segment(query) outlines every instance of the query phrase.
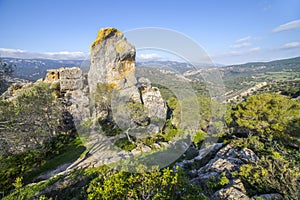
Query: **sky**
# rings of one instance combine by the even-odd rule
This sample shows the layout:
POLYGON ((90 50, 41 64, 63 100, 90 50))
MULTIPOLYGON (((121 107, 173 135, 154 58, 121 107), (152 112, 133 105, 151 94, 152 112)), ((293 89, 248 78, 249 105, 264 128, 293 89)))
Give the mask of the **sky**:
MULTIPOLYGON (((0 37, 0 57, 11 57, 63 59, 82 59, 89 55, 90 44, 94 41, 100 28, 109 27, 114 27, 124 32, 147 27, 155 27, 174 31, 184 35, 194 41, 204 50, 214 63, 223 64, 233 64, 258 61, 267 61, 300 56, 300 0, 246 0, 242 1, 236 0, 217 1, 213 0, 176 0, 154 0, 148 1, 136 0, 126 1, 116 0, 110 1, 88 0, 0 0, 0 22, 1 26, 0 37)), ((137 50, 137 60, 167 59, 172 57, 158 51, 141 51, 137 50)))

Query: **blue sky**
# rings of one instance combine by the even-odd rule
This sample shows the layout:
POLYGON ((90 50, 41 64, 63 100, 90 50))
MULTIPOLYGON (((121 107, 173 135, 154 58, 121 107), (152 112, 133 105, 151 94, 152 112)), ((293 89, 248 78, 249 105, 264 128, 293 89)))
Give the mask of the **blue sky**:
MULTIPOLYGON (((201 1, 173 1, 169 0, 133 1, 67 0, 0 0, 0 18, 1 22, 0 41, 0 56, 9 56, 32 57, 41 55, 51 58, 81 58, 88 54, 90 45, 96 37, 98 29, 104 27, 115 27, 122 31, 146 27, 158 27, 170 29, 181 32, 196 41, 207 53, 215 63, 231 64, 253 61, 263 61, 300 56, 300 0, 272 0, 218 1, 211 0, 201 1)), ((139 52, 138 59, 144 59, 159 58, 159 52, 139 52)))

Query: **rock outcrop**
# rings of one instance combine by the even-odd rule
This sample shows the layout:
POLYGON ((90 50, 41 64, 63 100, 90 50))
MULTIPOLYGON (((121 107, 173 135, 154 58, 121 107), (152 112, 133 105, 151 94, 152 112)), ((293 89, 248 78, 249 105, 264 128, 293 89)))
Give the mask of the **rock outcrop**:
POLYGON ((258 199, 263 200, 281 200, 286 199, 280 194, 276 193, 273 193, 269 194, 264 194, 257 196, 252 197, 251 199, 260 200, 258 199))
POLYGON ((90 69, 88 75, 89 88, 91 93, 95 92, 98 83, 101 83, 109 85, 114 88, 121 90, 127 88, 135 87, 136 81, 135 74, 135 50, 134 46, 127 42, 123 35, 123 33, 118 30, 114 28, 106 28, 99 30, 96 40, 92 43, 90 52, 91 56, 91 64, 90 69))
POLYGON ((251 161, 255 162, 259 159, 252 150, 246 148, 240 149, 230 144, 222 148, 222 143, 218 143, 202 149, 201 149, 195 158, 189 160, 185 160, 176 164, 187 170, 192 167, 193 169, 188 172, 192 183, 199 185, 204 189, 208 189, 207 184, 209 181, 220 177, 223 172, 229 180, 229 184, 225 186, 221 189, 215 192, 211 195, 211 199, 217 200, 226 199, 230 200, 239 199, 251 199, 246 195, 246 191, 243 184, 240 179, 234 178, 232 177, 231 173, 238 170, 241 165, 248 163, 251 161))
POLYGON ((88 91, 88 87, 85 82, 82 70, 78 67, 74 67, 70 68, 65 68, 53 69, 47 70, 47 73, 44 82, 49 83, 54 87, 56 86, 60 91, 62 96, 62 101, 67 109, 64 111, 70 113, 70 115, 65 115, 67 116, 66 120, 72 117, 72 120, 77 124, 81 123, 81 121, 87 120, 90 116, 89 104, 88 91))
POLYGON ((151 86, 151 82, 147 79, 143 77, 142 77, 138 79, 138 86, 141 96, 142 103, 143 103, 145 107, 148 112, 148 116, 151 118, 156 117, 156 118, 165 119, 166 117, 167 107, 164 101, 161 96, 159 89, 151 86))
POLYGON ((12 100, 14 98, 23 91, 28 88, 29 88, 33 86, 33 83, 29 82, 30 83, 24 82, 16 82, 18 83, 14 83, 10 86, 8 88, 2 95, 2 99, 8 100, 12 100))
POLYGON ((83 78, 83 74, 81 69, 77 67, 73 67, 71 68, 65 68, 53 69, 47 70, 47 73, 44 82, 45 82, 53 84, 55 83, 59 83, 61 93, 62 92, 78 90, 81 90, 83 87, 84 80, 83 78))
POLYGON ((234 179, 230 181, 230 182, 227 186, 217 191, 212 195, 210 199, 213 200, 224 200, 222 199, 231 200, 250 200, 250 199, 246 194, 246 190, 243 184, 240 179, 234 179))
MULTIPOLYGON (((127 42, 126 38, 124 38, 123 33, 114 28, 105 28, 99 30, 97 38, 91 45, 91 65, 90 70, 88 73, 88 81, 90 94, 93 95, 98 92, 96 88, 100 85, 105 85, 109 90, 114 91, 109 103, 111 107, 111 103, 114 102, 114 107, 118 107, 120 105, 124 105, 129 102, 137 103, 137 105, 142 104, 148 118, 157 121, 156 119, 160 119, 165 120, 166 116, 167 108, 158 88, 152 87, 150 81, 144 78, 140 78, 138 83, 135 74, 135 58, 136 52, 134 46, 127 42)), ((104 118, 107 120, 113 119, 113 111, 117 112, 117 109, 109 108, 106 106, 97 106, 102 108, 105 107, 104 110, 99 110, 95 109, 93 112, 93 118, 104 118)), ((155 133, 163 127, 158 123, 154 124, 151 124, 149 130, 154 130, 155 133)), ((128 119, 128 116, 118 116, 121 118, 128 119)), ((104 93, 101 96, 107 96, 109 95, 104 93)), ((133 122, 126 122, 127 124, 131 124, 133 122)), ((126 115, 130 112, 127 112, 122 115, 126 115)), ((105 100, 110 98, 108 96, 105 100)), ((133 125, 126 125, 131 127, 133 125)))

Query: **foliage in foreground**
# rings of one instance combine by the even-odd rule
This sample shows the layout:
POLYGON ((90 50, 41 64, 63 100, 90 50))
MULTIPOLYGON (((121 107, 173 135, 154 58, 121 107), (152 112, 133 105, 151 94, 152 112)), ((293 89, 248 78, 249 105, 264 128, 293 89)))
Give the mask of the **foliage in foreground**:
MULTIPOLYGON (((72 146, 73 152, 78 154, 83 151, 83 147, 77 148, 77 145, 69 143, 75 139, 73 134, 63 132, 62 105, 54 99, 57 97, 53 93, 57 91, 49 86, 51 85, 44 83, 40 83, 26 89, 20 89, 17 96, 12 101, 0 100, 0 143, 1 147, 0 156, 0 189, 6 191, 12 189, 12 184, 16 178, 26 175, 29 171, 33 171, 42 167, 46 170, 53 169, 50 167, 55 167, 63 162, 73 160, 77 155, 71 155, 63 160, 59 160, 59 156, 72 146), (56 161, 47 162, 57 156, 56 161)), ((28 183, 34 174, 40 170, 36 170, 30 177, 24 177, 24 182, 28 183)))
POLYGON ((300 128, 299 124, 300 108, 299 102, 287 98, 281 95, 275 94, 261 94, 252 96, 247 100, 233 107, 231 114, 232 118, 228 118, 229 125, 234 134, 242 138, 232 139, 231 143, 235 146, 242 148, 248 148, 254 151, 259 158, 257 161, 242 165, 238 172, 233 174, 240 178, 246 187, 249 196, 270 193, 278 193, 288 199, 299 199, 300 193, 300 174, 299 165, 300 161, 299 146, 299 138, 300 128))
POLYGON ((107 169, 100 172, 96 178, 90 182, 87 192, 88 192, 88 199, 92 200, 95 199, 144 199, 142 200, 151 199, 205 199, 205 196, 201 193, 201 189, 198 187, 190 184, 186 178, 181 170, 175 172, 171 169, 167 168, 160 170, 158 168, 154 168, 147 172, 145 166, 139 166, 136 173, 130 173, 125 171, 121 171, 117 172, 107 169))

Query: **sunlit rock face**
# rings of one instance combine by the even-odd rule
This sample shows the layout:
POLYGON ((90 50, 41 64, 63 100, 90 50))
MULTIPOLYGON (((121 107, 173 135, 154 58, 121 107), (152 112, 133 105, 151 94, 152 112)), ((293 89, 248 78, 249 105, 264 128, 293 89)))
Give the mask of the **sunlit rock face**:
POLYGON ((114 28, 105 28, 99 30, 96 40, 92 43, 90 52, 91 54, 91 65, 90 70, 88 74, 89 85, 91 93, 95 91, 98 83, 101 83, 109 85, 114 88, 121 90, 127 88, 133 87, 136 83, 136 79, 134 74, 135 68, 135 56, 136 52, 134 46, 127 42, 123 35, 123 33, 118 30, 114 28))
POLYGON ((81 90, 83 87, 83 82, 84 82, 82 70, 80 68, 76 67, 71 67, 73 68, 67 68, 51 69, 47 70, 47 72, 44 82, 52 84, 59 83, 60 87, 61 92, 65 92, 77 90, 81 90))
POLYGON ((166 117, 167 107, 164 101, 158 88, 154 87, 151 86, 151 82, 147 79, 143 77, 142 77, 138 79, 138 83, 137 85, 139 89, 141 97, 142 102, 148 113, 148 116, 151 118, 155 117, 156 118, 165 119, 166 117))
MULTIPOLYGON (((140 78, 138 83, 135 74, 135 59, 136 51, 134 46, 127 41, 122 32, 114 28, 104 28, 99 30, 96 40, 91 45, 90 53, 91 57, 91 64, 88 76, 89 90, 91 95, 96 97, 99 96, 99 91, 107 91, 100 95, 103 101, 105 101, 109 98, 114 105, 110 108, 96 105, 93 113, 93 117, 109 120, 113 118, 113 112, 120 112, 116 115, 123 119, 121 123, 132 124, 134 120, 129 118, 131 112, 130 107, 126 108, 126 103, 131 102, 135 103, 135 106, 142 105, 148 118, 156 121, 160 119, 164 121, 166 117, 167 108, 158 88, 152 87, 150 81, 144 78, 140 78), (108 94, 111 90, 115 93, 112 96, 108 94), (123 113, 124 116, 118 116, 123 113), (99 89, 99 86, 104 87, 99 89), (110 97, 105 98, 105 95, 110 97), (120 106, 123 111, 120 111, 120 106)), ((150 126, 155 128, 156 132, 164 125, 155 123, 150 126)), ((97 100, 95 97, 95 101, 97 104, 97 100)), ((143 122, 143 119, 138 120, 143 122)))

